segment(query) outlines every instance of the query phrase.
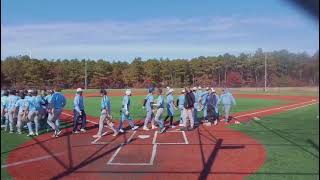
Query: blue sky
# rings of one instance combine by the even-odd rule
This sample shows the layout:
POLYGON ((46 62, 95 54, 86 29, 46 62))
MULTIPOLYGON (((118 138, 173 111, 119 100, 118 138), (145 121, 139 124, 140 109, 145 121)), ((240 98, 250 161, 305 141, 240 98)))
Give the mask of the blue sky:
POLYGON ((31 57, 53 59, 62 58, 84 58, 118 60, 130 60, 138 56, 145 58, 190 58, 202 55, 206 56, 223 54, 228 52, 236 55, 242 52, 253 52, 260 47, 267 51, 285 49, 295 52, 305 52, 312 54, 319 49, 318 39, 319 23, 283 0, 270 0, 266 1, 250 0, 239 1, 235 0, 216 1, 212 0, 90 0, 1 0, 1 58, 23 54, 33 53, 31 57))

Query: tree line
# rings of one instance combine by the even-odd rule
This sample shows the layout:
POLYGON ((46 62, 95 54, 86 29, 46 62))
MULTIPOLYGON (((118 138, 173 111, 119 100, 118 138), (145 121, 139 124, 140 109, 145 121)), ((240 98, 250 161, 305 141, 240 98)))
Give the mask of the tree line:
POLYGON ((101 59, 97 60, 61 59, 54 60, 40 59, 32 59, 28 56, 23 56, 7 57, 1 61, 1 87, 14 87, 21 88, 25 87, 48 88, 59 86, 63 88, 69 88, 84 87, 85 71, 85 66, 87 66, 87 84, 89 88, 123 88, 130 87, 139 88, 152 86, 161 86, 182 87, 188 85, 197 85, 219 87, 260 87, 264 86, 264 60, 267 59, 267 86, 272 87, 299 86, 319 86, 319 50, 312 57, 306 53, 294 53, 284 50, 269 52, 264 52, 259 48, 254 54, 241 53, 240 55, 236 56, 227 53, 223 55, 206 57, 202 56, 190 59, 170 59, 166 58, 142 60, 141 58, 135 58, 131 63, 120 61, 115 61, 111 62, 101 59))

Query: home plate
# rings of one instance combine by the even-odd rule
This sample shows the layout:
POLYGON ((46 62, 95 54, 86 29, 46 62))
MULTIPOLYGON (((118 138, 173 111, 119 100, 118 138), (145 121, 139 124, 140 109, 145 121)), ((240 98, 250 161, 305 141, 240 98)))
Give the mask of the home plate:
POLYGON ((255 120, 260 120, 260 118, 256 117, 252 118, 255 120))
POLYGON ((145 139, 150 137, 150 135, 139 135, 138 137, 142 139, 145 139))

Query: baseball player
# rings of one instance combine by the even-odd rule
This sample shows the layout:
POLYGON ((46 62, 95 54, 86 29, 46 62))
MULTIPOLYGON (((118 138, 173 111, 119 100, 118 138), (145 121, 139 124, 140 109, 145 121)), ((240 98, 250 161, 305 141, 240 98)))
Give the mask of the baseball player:
POLYGON ((223 92, 221 96, 220 95, 219 103, 222 103, 223 106, 225 119, 224 120, 225 123, 228 123, 229 119, 229 117, 231 109, 232 106, 236 105, 236 102, 233 96, 228 90, 229 89, 223 89, 223 92))
POLYGON ((9 92, 7 90, 3 90, 1 96, 1 125, 5 123, 8 118, 7 110, 6 106, 8 98, 9 92))
POLYGON ((173 89, 169 89, 167 93, 167 113, 168 113, 165 119, 163 120, 166 121, 169 117, 170 119, 170 126, 171 128, 175 128, 174 124, 173 126, 173 121, 174 111, 176 108, 174 104, 173 89))
POLYGON ((215 126, 218 122, 217 121, 216 107, 218 102, 218 99, 216 95, 215 94, 215 90, 212 88, 211 87, 209 94, 206 99, 207 108, 208 112, 208 118, 210 125, 213 121, 215 126))
POLYGON ((185 93, 185 89, 182 89, 181 93, 177 100, 177 105, 180 111, 180 119, 179 126, 182 127, 183 125, 183 111, 184 107, 185 93))
POLYGON ((11 90, 9 93, 9 94, 6 105, 5 106, 7 109, 8 114, 8 118, 5 125, 6 125, 5 127, 5 131, 7 131, 9 125, 9 132, 12 133, 13 133, 14 119, 16 118, 15 105, 18 99, 17 95, 16 97, 16 92, 15 90, 11 90))
POLYGON ((22 127, 22 123, 27 122, 28 110, 29 103, 28 100, 25 99, 25 94, 22 92, 20 92, 20 99, 16 102, 15 107, 17 112, 18 110, 17 125, 17 133, 20 134, 22 133, 21 129, 22 127))
POLYGON ((112 121, 110 99, 107 95, 107 91, 105 89, 101 89, 100 91, 101 97, 102 95, 101 106, 101 113, 99 122, 99 126, 98 133, 92 137, 97 138, 98 138, 102 136, 103 126, 105 121, 106 121, 109 128, 114 132, 113 136, 116 136, 118 133, 118 131, 116 130, 112 121))
POLYGON ((53 91, 51 92, 54 92, 49 99, 48 111, 48 118, 47 122, 52 129, 54 130, 54 135, 53 133, 52 137, 58 137, 61 133, 62 131, 60 130, 59 123, 56 122, 59 121, 60 116, 64 107, 65 107, 66 103, 66 99, 62 93, 60 88, 57 88, 55 92, 53 91))
POLYGON ((148 90, 148 94, 146 98, 144 100, 144 109, 145 107, 147 112, 146 117, 144 123, 143 130, 148 130, 150 129, 146 126, 149 124, 147 123, 151 121, 152 129, 155 129, 156 127, 154 123, 154 117, 153 110, 152 106, 154 101, 153 92, 154 92, 154 88, 149 88, 148 90))
MULTIPOLYGON (((45 97, 45 99, 47 103, 46 109, 48 117, 46 118, 48 119, 49 118, 49 114, 52 110, 50 105, 52 97, 53 94, 55 93, 54 90, 48 90, 48 93, 45 97)), ((60 127, 60 122, 59 118, 55 120, 55 123, 56 127, 60 127)), ((50 125, 49 125, 47 120, 47 124, 48 128, 47 126, 47 133, 49 130, 50 125)))
POLYGON ((132 119, 130 115, 130 102, 131 90, 129 89, 128 88, 125 92, 125 96, 123 97, 121 113, 121 118, 119 128, 119 132, 124 133, 124 130, 122 128, 123 122, 124 120, 128 120, 129 125, 130 125, 132 130, 134 131, 134 130, 138 129, 138 126, 135 126, 133 123, 132 119))
POLYGON ((157 102, 153 104, 157 109, 155 117, 155 121, 159 124, 159 133, 163 133, 165 130, 164 123, 162 117, 162 116, 164 109, 164 98, 162 94, 162 89, 158 89, 158 97, 157 102))
POLYGON ((47 102, 45 98, 46 94, 45 90, 40 90, 38 95, 36 97, 37 104, 39 105, 37 108, 39 120, 40 121, 40 125, 43 126, 46 124, 47 124, 46 121, 43 120, 46 119, 47 115, 45 114, 47 114, 46 110, 47 102))
POLYGON ((186 130, 191 130, 194 128, 194 110, 195 98, 194 94, 190 88, 186 87, 185 91, 186 91, 184 103, 183 115, 183 119, 184 127, 180 129, 184 131, 186 130), (188 129, 187 126, 187 122, 188 118, 190 121, 190 128, 188 129))
POLYGON ((29 90, 29 95, 31 95, 32 96, 27 96, 26 99, 27 100, 29 105, 28 108, 28 119, 29 121, 27 123, 29 134, 26 136, 30 136, 39 135, 38 131, 39 129, 39 119, 38 110, 41 105, 40 104, 37 100, 36 98, 37 94, 37 91, 35 90, 29 90), (32 127, 32 122, 36 123, 35 124, 35 134, 32 127))
POLYGON ((199 98, 200 98, 197 92, 197 87, 194 87, 192 90, 195 98, 194 107, 194 112, 193 110, 194 116, 194 125, 197 126, 198 126, 200 122, 198 120, 197 114, 198 110, 200 110, 199 102, 199 98))
POLYGON ((80 132, 86 132, 85 128, 86 126, 86 114, 84 108, 84 106, 83 91, 81 88, 77 88, 76 90, 76 94, 73 102, 74 104, 73 115, 74 113, 73 131, 73 133, 77 134, 79 133, 78 126, 78 122, 81 117, 81 119, 82 120, 80 132))
POLYGON ((203 107, 203 118, 206 123, 208 119, 207 116, 207 107, 206 100, 209 93, 210 89, 209 87, 206 87, 205 90, 201 95, 201 100, 200 100, 203 107))

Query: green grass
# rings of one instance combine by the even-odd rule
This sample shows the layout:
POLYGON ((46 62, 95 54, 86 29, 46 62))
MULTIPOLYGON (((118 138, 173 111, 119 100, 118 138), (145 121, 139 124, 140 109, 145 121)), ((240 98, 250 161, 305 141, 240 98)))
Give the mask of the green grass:
MULTIPOLYGON (((13 150, 18 146, 29 140, 31 140, 31 137, 28 137, 24 134, 20 135, 16 134, 10 134, 3 131, 1 131, 1 165, 6 164, 5 162, 9 154, 9 152, 13 150)), ((6 168, 1 168, 1 179, 12 179, 9 175, 6 168)))
MULTIPOLYGON (((232 112, 236 112, 245 111, 268 107, 278 105, 285 104, 285 102, 280 100, 272 100, 254 99, 238 98, 237 100, 236 98, 237 104, 237 106, 232 109, 232 112)), ((131 114, 133 119, 141 119, 145 118, 146 111, 142 107, 143 100, 146 96, 132 96, 131 99, 131 114)), ((99 117, 100 115, 100 107, 101 97, 89 97, 85 98, 85 109, 86 113, 90 115, 95 117, 99 117)), ((112 113, 114 119, 120 119, 120 114, 119 112, 121 108, 122 97, 118 96, 114 96, 110 97, 111 101, 111 105, 112 113)), ((73 99, 68 99, 67 102, 66 109, 72 109, 73 107, 73 99)), ((175 119, 179 119, 177 118, 181 115, 178 109, 176 112, 175 110, 175 119)), ((202 112, 199 113, 199 117, 202 116, 202 112)), ((166 115, 166 109, 164 115, 165 117, 166 115)), ((175 99, 177 98, 176 96, 175 99)))
POLYGON ((319 178, 319 120, 317 117, 319 114, 319 105, 313 105, 300 109, 294 110, 276 115, 270 116, 263 118, 259 121, 252 121, 243 124, 230 126, 232 128, 238 130, 247 134, 263 144, 267 152, 267 158, 265 163, 258 173, 250 176, 248 179, 253 180, 277 180, 281 179, 300 180, 314 180, 319 178))
MULTIPOLYGON (((10 152, 13 151, 20 145, 32 139, 32 137, 30 137, 26 136, 27 132, 26 130, 23 130, 23 134, 20 135, 15 133, 11 134, 6 132, 3 130, 1 130, 1 165, 7 164, 6 163, 6 161, 10 152)), ((7 170, 7 168, 1 168, 1 180, 8 179, 12 179, 8 173, 7 170)), ((64 122, 61 122, 60 124, 61 128, 66 128, 71 126, 71 124, 68 124, 64 122)), ((45 129, 38 132, 41 134, 46 133, 46 131, 45 129)))
MULTIPOLYGON (((230 88, 233 93, 236 94, 251 94, 272 95, 280 95, 301 96, 314 96, 319 97, 319 87, 271 87, 267 88, 267 92, 264 92, 264 89, 260 87, 258 88, 249 88, 243 87, 241 88, 230 88)), ((132 89, 133 94, 136 93, 146 93, 148 89, 132 89)), ((99 89, 88 89, 83 92, 85 93, 99 93, 99 89)), ((64 93, 71 94, 75 94, 75 89, 67 89, 62 91, 64 93)), ((108 89, 108 92, 119 92, 119 91, 124 93, 124 89, 108 89)), ((177 93, 181 91, 181 88, 174 88, 177 93)), ((222 89, 223 88, 216 88, 217 92, 220 93, 222 89)))

